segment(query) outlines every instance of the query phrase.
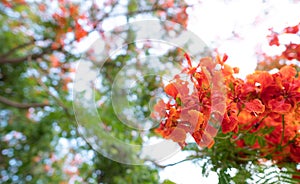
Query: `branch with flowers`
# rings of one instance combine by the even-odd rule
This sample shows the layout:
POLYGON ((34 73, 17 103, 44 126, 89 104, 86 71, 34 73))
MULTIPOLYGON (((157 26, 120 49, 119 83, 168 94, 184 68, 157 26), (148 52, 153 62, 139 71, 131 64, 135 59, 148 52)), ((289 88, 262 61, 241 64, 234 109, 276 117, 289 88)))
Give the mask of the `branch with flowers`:
MULTIPOLYGON (((264 169, 268 162, 279 170, 277 182, 300 183, 299 165, 300 161, 300 82, 298 68, 300 52, 300 44, 292 43, 285 45, 285 49, 280 56, 264 57, 264 61, 259 62, 257 71, 247 76, 244 80, 234 76, 239 72, 239 68, 234 68, 226 64, 227 57, 226 53, 222 58, 218 55, 214 59, 209 57, 200 60, 197 66, 193 66, 189 55, 185 54, 187 66, 163 89, 169 97, 168 101, 160 101, 154 106, 155 112, 151 114, 154 119, 160 119, 160 126, 154 131, 164 138, 176 142, 185 150, 192 150, 205 153, 213 166, 212 170, 216 171, 219 175, 219 182, 232 179, 227 172, 228 168, 241 169, 250 164, 264 169), (197 144, 196 148, 190 148, 186 142, 187 134, 191 135, 197 144), (272 65, 280 60, 286 61, 279 67, 277 72, 270 73, 267 69, 273 69, 272 65), (183 80, 182 74, 189 76, 183 80)), ((294 34, 299 36, 299 25, 285 28, 281 33, 276 33, 271 30, 270 45, 280 46, 278 37, 282 34, 294 34)), ((258 180, 267 184, 271 179, 266 175, 258 180)))

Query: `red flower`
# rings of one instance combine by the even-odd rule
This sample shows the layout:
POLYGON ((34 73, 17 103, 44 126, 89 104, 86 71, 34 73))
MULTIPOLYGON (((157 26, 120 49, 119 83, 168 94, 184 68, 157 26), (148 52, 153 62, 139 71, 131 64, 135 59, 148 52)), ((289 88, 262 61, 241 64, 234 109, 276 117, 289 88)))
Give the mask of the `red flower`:
POLYGON ((173 83, 171 83, 167 85, 164 89, 166 93, 167 94, 174 98, 176 98, 177 94, 178 94, 178 90, 177 89, 173 83))
POLYGON ((270 33, 272 34, 268 36, 269 40, 269 44, 270 46, 274 45, 279 46, 280 44, 279 45, 278 33, 273 32, 273 31, 274 30, 270 29, 272 33, 270 33))
POLYGON ((283 57, 284 56, 289 60, 298 59, 296 60, 300 61, 300 45, 298 44, 289 43, 291 44, 287 45, 286 44, 286 49, 283 53, 283 57))
POLYGON ((290 155, 292 159, 296 162, 300 163, 300 142, 296 142, 290 145, 290 155))
POLYGON ((282 114, 287 113, 291 110, 291 104, 287 103, 286 102, 282 96, 278 97, 279 98, 269 100, 268 105, 269 108, 274 112, 282 114))
POLYGON ((245 103, 245 107, 246 111, 251 112, 257 113, 259 114, 264 112, 265 111, 265 107, 259 99, 255 99, 253 100, 245 103))
POLYGON ((283 66, 280 70, 279 72, 281 75, 282 80, 289 80, 289 81, 293 80, 295 76, 297 73, 296 69, 294 67, 290 66, 283 66))
POLYGON ((299 28, 297 24, 296 26, 288 27, 287 26, 284 30, 285 33, 289 33, 296 34, 299 30, 299 28))
POLYGON ((151 117, 154 119, 159 119, 165 116, 166 112, 166 105, 163 100, 159 100, 154 106, 153 108, 153 112, 151 113, 151 117))
POLYGON ((228 116, 228 115, 227 113, 224 117, 223 121, 222 122, 222 132, 225 134, 231 132, 237 128, 238 123, 237 119, 233 116, 228 116))

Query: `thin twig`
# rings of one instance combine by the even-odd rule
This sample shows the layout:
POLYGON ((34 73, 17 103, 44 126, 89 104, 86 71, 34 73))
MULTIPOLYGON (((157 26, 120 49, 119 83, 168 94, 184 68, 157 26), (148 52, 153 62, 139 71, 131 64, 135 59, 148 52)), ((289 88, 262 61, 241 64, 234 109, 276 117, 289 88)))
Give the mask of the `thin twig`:
POLYGON ((167 167, 174 166, 181 163, 188 161, 190 161, 196 159, 200 159, 198 158, 192 157, 194 158, 187 158, 183 160, 173 163, 165 165, 158 164, 156 161, 151 160, 147 160, 145 161, 150 161, 152 163, 157 167, 163 169, 167 167))
MULTIPOLYGON (((35 77, 36 80, 40 86, 44 89, 46 93, 54 99, 59 106, 63 108, 63 109, 70 118, 71 116, 69 112, 68 109, 62 101, 51 92, 47 86, 43 83, 39 77, 35 77)), ((42 73, 44 72, 40 70, 42 69, 36 68, 40 73, 42 73)), ((29 60, 31 60, 30 58, 29 60)))

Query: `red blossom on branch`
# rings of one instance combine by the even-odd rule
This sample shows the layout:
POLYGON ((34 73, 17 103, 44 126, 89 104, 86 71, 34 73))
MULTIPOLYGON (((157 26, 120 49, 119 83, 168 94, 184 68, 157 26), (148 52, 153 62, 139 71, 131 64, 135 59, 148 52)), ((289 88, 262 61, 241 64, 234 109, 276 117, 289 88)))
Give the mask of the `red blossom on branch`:
POLYGON ((163 107, 162 100, 155 108, 160 110, 158 114, 165 116, 156 130, 156 132, 165 138, 178 142, 183 148, 186 144, 185 141, 187 133, 191 134, 198 145, 202 147, 212 147, 218 130, 210 124, 213 111, 214 116, 222 130, 223 134, 231 133, 232 139, 236 139, 236 146, 245 149, 254 149, 258 151, 262 157, 269 155, 273 160, 280 161, 290 159, 296 162, 300 162, 300 131, 300 118, 299 114, 300 94, 300 81, 294 66, 286 66, 281 68, 277 73, 271 74, 265 71, 258 71, 250 75, 244 80, 237 78, 232 75, 238 71, 225 64, 228 56, 226 54, 222 59, 218 55, 215 60, 208 58, 201 59, 196 67, 192 66, 191 58, 185 53, 188 66, 182 70, 182 74, 189 75, 188 80, 184 80, 176 76, 172 82, 165 87, 165 91, 170 100, 163 107), (263 139, 264 144, 256 140, 250 144, 243 136, 237 137, 242 134, 252 134, 259 136, 263 139), (222 89, 220 82, 224 87, 227 93, 222 93, 213 87, 219 85, 218 89, 222 89), (268 133, 262 134, 260 130, 267 129, 271 127, 275 129, 268 133), (189 88, 187 84, 192 84, 194 88, 189 88), (165 113, 161 111, 164 107, 165 113))

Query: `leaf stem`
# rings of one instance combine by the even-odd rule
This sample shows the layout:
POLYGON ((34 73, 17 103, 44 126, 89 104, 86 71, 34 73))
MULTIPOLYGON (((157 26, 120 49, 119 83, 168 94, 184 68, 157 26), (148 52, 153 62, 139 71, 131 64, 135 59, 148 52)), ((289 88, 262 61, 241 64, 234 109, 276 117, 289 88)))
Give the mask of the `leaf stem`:
POLYGON ((282 134, 279 146, 279 149, 282 150, 282 145, 284 138, 285 124, 284 119, 284 115, 282 115, 282 134))

